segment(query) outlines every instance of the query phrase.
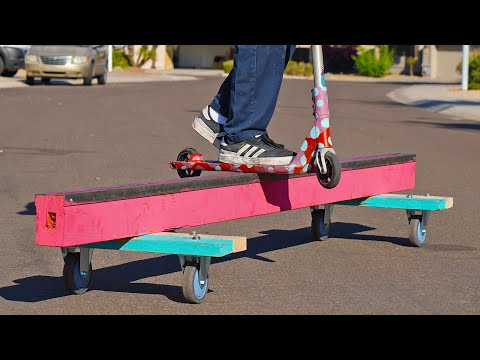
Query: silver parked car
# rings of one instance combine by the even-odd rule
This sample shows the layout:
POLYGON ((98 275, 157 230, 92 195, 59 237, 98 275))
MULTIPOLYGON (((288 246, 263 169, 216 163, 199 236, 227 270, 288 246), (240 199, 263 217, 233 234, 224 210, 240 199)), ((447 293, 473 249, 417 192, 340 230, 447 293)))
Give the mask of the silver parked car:
POLYGON ((51 78, 78 79, 83 79, 84 85, 91 85, 94 78, 97 78, 99 84, 106 84, 108 73, 108 45, 33 45, 27 52, 25 59, 26 83, 33 86, 35 77, 40 77, 44 84, 48 84, 51 78))

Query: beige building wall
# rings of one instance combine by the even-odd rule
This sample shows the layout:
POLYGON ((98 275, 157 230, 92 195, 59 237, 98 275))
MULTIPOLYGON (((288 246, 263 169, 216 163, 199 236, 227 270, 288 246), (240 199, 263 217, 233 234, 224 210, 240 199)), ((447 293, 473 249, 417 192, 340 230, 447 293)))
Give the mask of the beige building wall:
MULTIPOLYGON (((462 60, 462 45, 417 45, 422 48, 423 54, 423 59, 422 66, 430 68, 428 76, 442 80, 461 80, 461 74, 456 71, 456 67, 462 60)), ((480 51, 480 45, 470 45, 470 54, 476 51, 480 51)))
POLYGON ((177 67, 182 68, 202 68, 209 69, 213 68, 214 64, 214 58, 217 56, 224 56, 228 58, 232 45, 179 45, 177 54, 178 60, 177 67))
POLYGON ((456 72, 456 68, 458 64, 462 61, 462 45, 436 45, 437 55, 437 64, 436 77, 440 79, 451 80, 461 80, 461 74, 456 72))

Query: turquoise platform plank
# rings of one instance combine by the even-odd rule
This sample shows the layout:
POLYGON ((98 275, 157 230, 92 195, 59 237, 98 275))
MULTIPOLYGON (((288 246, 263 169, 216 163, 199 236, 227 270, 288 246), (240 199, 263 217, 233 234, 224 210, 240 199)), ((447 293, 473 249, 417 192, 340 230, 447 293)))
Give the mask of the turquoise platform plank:
POLYGON ((188 237, 172 236, 166 235, 148 234, 136 237, 129 240, 117 240, 90 244, 82 245, 82 247, 101 249, 107 249, 127 251, 133 251, 157 253, 200 256, 221 257, 233 253, 233 240, 229 239, 223 239, 203 237, 199 240, 195 240, 188 237))
POLYGON ((376 195, 369 197, 334 203, 337 205, 364 206, 382 208, 393 208, 413 210, 426 210, 437 211, 446 209, 452 207, 453 203, 453 198, 438 197, 430 196, 431 197, 421 196, 416 196, 408 197, 404 195, 385 194, 387 195, 376 195))

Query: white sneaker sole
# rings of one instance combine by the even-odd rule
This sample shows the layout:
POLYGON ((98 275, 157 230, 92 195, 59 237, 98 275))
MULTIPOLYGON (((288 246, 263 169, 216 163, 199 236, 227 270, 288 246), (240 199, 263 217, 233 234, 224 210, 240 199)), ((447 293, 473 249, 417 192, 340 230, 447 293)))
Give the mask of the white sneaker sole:
POLYGON ((192 125, 193 129, 203 137, 209 142, 213 144, 217 149, 220 149, 221 144, 221 140, 217 138, 220 137, 218 136, 223 137, 225 134, 225 132, 215 133, 206 125, 205 124, 201 118, 196 117, 193 122, 192 125))
POLYGON ((223 163, 235 164, 256 165, 281 165, 289 165, 293 159, 293 156, 279 157, 262 157, 254 158, 241 156, 234 152, 220 150, 218 160, 223 163))

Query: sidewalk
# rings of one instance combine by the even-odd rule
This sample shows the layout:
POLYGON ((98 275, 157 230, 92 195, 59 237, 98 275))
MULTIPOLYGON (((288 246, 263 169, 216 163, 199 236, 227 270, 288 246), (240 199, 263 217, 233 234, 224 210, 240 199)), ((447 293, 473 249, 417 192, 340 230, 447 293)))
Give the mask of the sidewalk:
MULTIPOLYGON (((134 71, 122 71, 115 70, 108 74, 108 84, 129 83, 135 83, 167 81, 188 81, 201 79, 200 78, 197 73, 190 71, 162 71, 156 70, 134 71)), ((23 69, 18 71, 14 78, 0 77, 0 88, 13 88, 30 87, 25 82, 25 72, 23 69)), ((52 84, 61 84, 82 85, 84 80, 67 79, 51 79, 52 84)), ((204 74, 200 73, 201 76, 213 76, 208 71, 204 74)), ((36 84, 42 84, 37 77, 36 84)), ((96 84, 95 79, 93 84, 96 84)))
MULTIPOLYGON (((325 76, 327 83, 331 81, 343 81, 398 84, 402 86, 386 95, 394 101, 407 105, 419 107, 456 118, 480 121, 480 90, 461 91, 460 84, 455 82, 443 82, 433 79, 396 75, 390 75, 383 78, 373 78, 354 75, 327 74, 325 76)), ((168 81, 188 81, 199 80, 205 77, 223 77, 227 75, 221 70, 189 69, 159 70, 146 69, 148 70, 115 70, 109 74, 108 83, 111 84, 168 81)), ((30 87, 24 82, 25 78, 24 70, 20 70, 14 78, 0 77, 0 88, 7 88, 30 87)), ((81 85, 83 80, 66 80, 62 79, 56 80, 52 79, 53 83, 81 85)), ((285 75, 286 79, 296 79, 300 81, 313 81, 313 77, 301 77, 285 75)))
POLYGON ((418 84, 400 88, 390 92, 386 95, 394 101, 407 105, 419 107, 431 111, 451 116, 454 120, 463 119, 480 121, 480 90, 461 91, 461 84, 418 84))

